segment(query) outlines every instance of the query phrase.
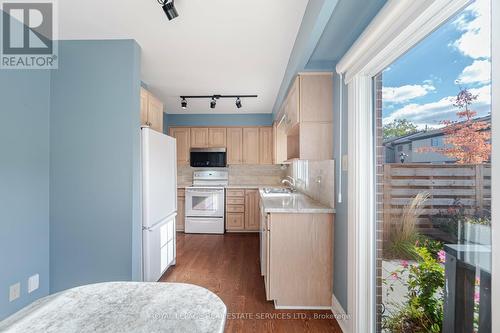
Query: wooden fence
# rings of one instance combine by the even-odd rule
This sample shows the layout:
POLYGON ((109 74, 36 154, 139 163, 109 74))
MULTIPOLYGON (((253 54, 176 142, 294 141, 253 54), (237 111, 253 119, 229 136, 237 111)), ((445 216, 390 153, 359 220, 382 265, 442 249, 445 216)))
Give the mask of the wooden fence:
POLYGON ((404 208, 419 192, 427 192, 431 195, 426 202, 422 214, 418 220, 418 226, 422 228, 430 227, 429 217, 440 213, 444 213, 459 202, 464 207, 466 214, 472 214, 478 210, 490 210, 491 204, 491 164, 469 165, 447 164, 442 165, 426 164, 384 164, 384 222, 394 222, 395 217, 400 216, 404 208))

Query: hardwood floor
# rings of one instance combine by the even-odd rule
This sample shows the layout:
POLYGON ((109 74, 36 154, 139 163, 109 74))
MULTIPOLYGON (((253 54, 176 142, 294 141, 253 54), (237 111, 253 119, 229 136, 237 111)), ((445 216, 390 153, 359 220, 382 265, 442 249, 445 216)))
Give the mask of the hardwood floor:
POLYGON ((275 310, 272 302, 265 301, 264 280, 260 274, 259 257, 259 234, 195 235, 191 234, 177 233, 177 255, 176 266, 169 269, 159 280, 165 282, 179 282, 190 283, 205 287, 218 295, 224 302, 228 309, 228 317, 225 332, 282 332, 286 333, 301 332, 342 332, 330 311, 275 310))

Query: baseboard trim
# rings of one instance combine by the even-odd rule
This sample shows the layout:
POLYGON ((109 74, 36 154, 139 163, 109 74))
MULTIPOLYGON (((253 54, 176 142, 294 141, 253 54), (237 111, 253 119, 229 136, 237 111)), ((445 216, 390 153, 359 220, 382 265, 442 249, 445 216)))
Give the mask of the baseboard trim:
POLYGON ((331 307, 327 306, 291 306, 281 305, 277 305, 276 301, 274 301, 274 305, 275 309, 284 310, 331 310, 331 307))
MULTIPOLYGON (((332 302, 331 311, 334 315, 338 315, 348 317, 347 313, 336 298, 334 294, 332 294, 332 302)), ((343 333, 349 333, 350 331, 350 327, 349 323, 350 319, 348 318, 338 318, 337 321, 343 333)))

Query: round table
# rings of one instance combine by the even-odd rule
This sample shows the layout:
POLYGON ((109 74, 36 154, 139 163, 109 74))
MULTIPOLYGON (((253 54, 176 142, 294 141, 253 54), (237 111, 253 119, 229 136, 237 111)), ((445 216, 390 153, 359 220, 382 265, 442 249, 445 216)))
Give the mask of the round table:
POLYGON ((218 296, 204 288, 190 284, 176 283, 111 282, 81 286, 66 290, 40 299, 1 322, 0 323, 0 332, 62 332, 66 333, 75 332, 193 332, 224 332, 227 309, 225 305, 218 296))

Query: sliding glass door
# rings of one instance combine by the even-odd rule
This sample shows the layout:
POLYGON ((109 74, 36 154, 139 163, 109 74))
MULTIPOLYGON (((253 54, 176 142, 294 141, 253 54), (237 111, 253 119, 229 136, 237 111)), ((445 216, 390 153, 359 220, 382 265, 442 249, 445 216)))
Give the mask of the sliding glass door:
POLYGON ((491 203, 493 194, 491 190, 491 0, 476 0, 373 78, 374 111, 375 203, 376 216, 375 249, 375 290, 377 332, 491 332, 491 203))

